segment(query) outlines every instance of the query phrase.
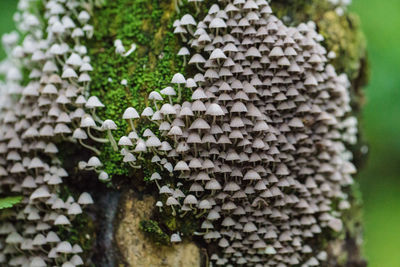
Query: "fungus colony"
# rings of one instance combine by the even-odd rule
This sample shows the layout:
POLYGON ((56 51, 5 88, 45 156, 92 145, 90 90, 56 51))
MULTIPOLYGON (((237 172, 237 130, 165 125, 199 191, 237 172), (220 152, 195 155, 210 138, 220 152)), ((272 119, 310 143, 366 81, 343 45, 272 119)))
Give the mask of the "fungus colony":
MULTIPOLYGON (((340 210, 350 207, 342 188, 352 183, 351 175, 355 170, 344 142, 355 142, 356 119, 348 116, 350 111, 348 90, 349 84, 346 75, 337 75, 333 67, 327 63, 327 52, 319 42, 323 39, 316 31, 313 22, 289 28, 275 17, 266 0, 225 0, 211 6, 206 16, 199 23, 188 13, 174 23, 174 31, 186 46, 180 49, 178 55, 183 57, 188 73, 195 73, 191 79, 179 73, 173 75, 170 86, 150 93, 148 98, 152 104, 139 114, 133 107, 127 107, 121 118, 130 125, 131 132, 116 141, 112 132, 118 126, 111 120, 100 120, 95 109, 105 107, 97 97, 89 97, 91 62, 79 40, 91 36, 93 29, 88 23, 90 17, 79 1, 45 0, 47 27, 45 35, 37 17, 29 12, 29 0, 20 1, 20 30, 28 33, 20 46, 16 45, 17 37, 12 34, 2 38, 13 56, 2 65, 7 74, 7 82, 2 89, 1 118, 2 190, 24 193, 24 208, 0 228, 3 245, 0 260, 18 265, 43 266, 64 262, 64 266, 75 266, 83 263, 78 255, 80 248, 58 238, 54 231, 57 225, 67 226, 75 215, 82 212, 81 206, 93 202, 88 194, 84 192, 77 202, 70 197, 65 202, 58 197, 59 185, 67 175, 56 155, 58 147, 51 141, 72 140, 100 155, 98 148, 89 145, 85 140, 110 144, 115 151, 123 155, 123 161, 133 168, 140 168, 141 161, 147 158, 161 168, 150 177, 159 189, 160 199, 155 206, 176 216, 195 216, 202 221, 198 234, 207 242, 221 247, 210 259, 218 266, 317 266, 328 257, 319 244, 310 241, 328 227, 336 231, 341 231, 340 210), (159 135, 148 129, 135 129, 135 120, 148 120, 158 127, 159 135), (30 82, 21 88, 22 75, 17 64, 30 71, 30 82), (162 177, 168 173, 174 177, 174 184, 168 183, 162 177), (191 101, 182 101, 189 91, 191 101)), ((94 155, 86 162, 79 162, 79 169, 98 171, 100 180, 109 180, 108 174, 101 170, 102 162, 94 155)), ((115 40, 116 53, 126 57, 135 51, 135 44, 126 52, 120 40, 115 40)), ((171 235, 171 242, 181 242, 179 232, 171 235)), ((198 10, 201 1, 191 1, 198 10)))

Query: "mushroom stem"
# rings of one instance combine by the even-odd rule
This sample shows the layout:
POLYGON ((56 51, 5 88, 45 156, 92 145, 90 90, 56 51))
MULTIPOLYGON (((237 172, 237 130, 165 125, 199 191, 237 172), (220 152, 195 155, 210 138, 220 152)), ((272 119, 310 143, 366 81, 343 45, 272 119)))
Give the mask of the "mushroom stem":
POLYGON ((95 112, 95 108, 94 110, 93 108, 91 114, 94 120, 101 124, 104 122, 99 118, 95 112))
POLYGON ((111 145, 114 150, 114 151, 118 151, 118 147, 117 143, 114 138, 112 134, 110 129, 108 129, 107 132, 108 139, 110 140, 111 145))
POLYGON ((202 216, 206 213, 206 210, 205 210, 201 212, 194 217, 199 218, 202 216))
POLYGON ((156 99, 153 99, 153 102, 155 107, 157 111, 159 111, 156 101, 156 99))
MULTIPOLYGON (((183 42, 187 42, 187 40, 185 36, 181 33, 180 34, 181 37, 183 42)), ((178 11, 178 13, 179 13, 179 12, 178 11)))
POLYGON ((139 169, 142 167, 139 165, 135 165, 131 162, 128 163, 132 168, 139 169))
POLYGON ((175 216, 176 216, 176 212, 173 206, 174 205, 171 205, 172 211, 172 215, 175 216))
POLYGON ((191 26, 192 25, 188 25, 187 27, 188 31, 190 34, 190 35, 194 36, 194 32, 191 26))
POLYGON ((200 11, 197 1, 194 2, 196 13, 197 16, 200 12, 200 11))
POLYGON ((78 139, 79 143, 84 147, 89 149, 94 152, 98 155, 102 154, 101 153, 99 150, 91 146, 84 143, 83 143, 82 139, 78 139))
POLYGON ((187 214, 187 211, 186 211, 179 216, 182 218, 187 214))
POLYGON ((88 127, 88 135, 93 141, 101 143, 106 143, 110 142, 109 140, 104 138, 100 138, 93 136, 93 135, 90 130, 90 127, 88 127))
POLYGON ((132 119, 128 119, 129 124, 132 130, 136 132, 136 130, 133 123, 132 119))
POLYGON ((160 187, 157 181, 158 180, 154 180, 159 190, 160 190, 160 187))
POLYGON ((174 0, 174 5, 176 10, 179 15, 180 12, 179 5, 178 4, 178 0, 174 0))
POLYGON ((200 67, 198 63, 195 63, 196 66, 198 70, 199 70, 203 72, 206 71, 204 69, 200 67))
POLYGON ((127 57, 128 56, 136 50, 136 45, 134 44, 132 44, 130 49, 124 54, 123 53, 123 57, 127 57))
POLYGON ((69 80, 69 82, 77 88, 79 88, 79 84, 75 82, 72 78, 67 79, 69 80))
POLYGON ((180 84, 178 84, 178 95, 177 102, 180 103, 182 94, 182 90, 180 84))
POLYGON ((61 65, 62 65, 62 66, 66 64, 56 55, 55 57, 57 62, 61 65))

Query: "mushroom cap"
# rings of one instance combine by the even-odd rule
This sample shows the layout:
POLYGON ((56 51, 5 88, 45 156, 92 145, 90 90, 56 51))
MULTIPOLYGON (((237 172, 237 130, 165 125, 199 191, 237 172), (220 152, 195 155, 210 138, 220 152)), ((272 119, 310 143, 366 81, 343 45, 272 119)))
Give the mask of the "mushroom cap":
POLYGON ((172 96, 176 95, 176 91, 171 87, 169 86, 165 88, 160 91, 161 93, 161 94, 165 95, 172 96))
POLYGON ((88 137, 86 133, 86 132, 79 128, 78 128, 74 130, 73 134, 73 138, 78 139, 87 139, 88 137))
POLYGON ((225 114, 221 107, 219 107, 221 106, 215 103, 213 103, 209 105, 207 109, 205 114, 207 115, 216 116, 223 116, 225 114))
POLYGON ((37 256, 32 258, 31 257, 29 267, 46 267, 47 265, 43 258, 37 256))
POLYGON ((151 107, 147 107, 142 111, 141 116, 148 117, 149 117, 153 116, 154 112, 152 108, 151 107))
POLYGON ((87 166, 92 167, 98 167, 102 166, 102 164, 98 157, 94 156, 92 156, 88 161, 87 166))
POLYGON ((58 243, 56 247, 56 251, 60 253, 67 254, 73 253, 72 252, 72 248, 71 244, 67 241, 63 241, 59 243, 58 243))
POLYGON ((174 73, 173 79, 172 77, 171 83, 176 84, 185 84, 186 82, 186 80, 184 76, 180 73, 176 73, 175 75, 174 73))
POLYGON ((182 241, 180 235, 177 233, 173 233, 170 238, 170 242, 173 243, 177 243, 182 241))
POLYGON ((117 126, 114 121, 108 119, 106 120, 102 123, 101 129, 104 130, 116 130, 117 128, 117 126))
POLYGON ((152 91, 149 95, 149 99, 151 100, 162 101, 163 99, 161 95, 157 92, 156 91, 152 91))
POLYGON ((184 17, 183 15, 180 21, 180 25, 186 26, 189 25, 196 25, 196 23, 193 17, 189 14, 185 14, 184 17))
POLYGON ((100 100, 95 96, 91 96, 86 102, 85 107, 90 108, 104 107, 104 103, 103 105, 100 100))
POLYGON ((126 136, 122 136, 119 141, 118 144, 118 145, 123 146, 133 146, 133 144, 131 140, 127 137, 126 136))
POLYGON ((138 113, 135 108, 131 107, 128 107, 124 112, 122 118, 125 119, 135 119, 140 117, 138 113))
POLYGON ((85 128, 96 127, 96 124, 94 120, 89 114, 86 114, 82 117, 80 127, 85 128))
POLYGON ((190 53, 188 49, 189 48, 183 47, 178 51, 178 54, 177 55, 181 56, 185 56, 190 55, 190 53))
POLYGON ((224 20, 220 18, 215 18, 210 22, 209 27, 212 29, 226 28, 227 26, 224 20))
POLYGON ((227 58, 223 51, 220 49, 218 48, 214 50, 213 51, 210 56, 209 59, 225 59, 227 58))
POLYGON ((92 204, 94 203, 92 198, 90 194, 86 192, 83 192, 78 199, 78 203, 84 205, 92 204))

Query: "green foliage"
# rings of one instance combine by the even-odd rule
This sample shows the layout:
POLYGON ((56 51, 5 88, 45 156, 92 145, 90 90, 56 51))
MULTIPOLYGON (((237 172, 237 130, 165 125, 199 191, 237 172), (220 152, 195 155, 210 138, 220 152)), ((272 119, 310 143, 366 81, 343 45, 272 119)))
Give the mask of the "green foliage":
POLYGON ((168 245, 170 241, 169 240, 169 236, 165 233, 163 231, 160 227, 158 223, 158 222, 151 220, 142 220, 140 223, 140 230, 144 232, 146 236, 150 238, 152 241, 159 245, 168 245))
POLYGON ((4 209, 11 208, 15 205, 21 202, 21 201, 23 197, 21 196, 9 196, 11 197, 1 198, 0 201, 0 210, 4 209))

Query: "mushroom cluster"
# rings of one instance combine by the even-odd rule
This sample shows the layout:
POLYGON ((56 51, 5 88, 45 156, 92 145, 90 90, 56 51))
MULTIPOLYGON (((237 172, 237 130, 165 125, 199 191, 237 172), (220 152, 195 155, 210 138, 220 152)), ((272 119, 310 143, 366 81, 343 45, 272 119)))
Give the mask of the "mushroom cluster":
MULTIPOLYGON (((348 116, 350 111, 348 88, 350 84, 345 75, 338 75, 327 60, 333 56, 320 43, 324 38, 316 32, 313 22, 290 28, 274 16, 267 0, 219 0, 198 23, 190 13, 174 22, 174 31, 185 45, 178 52, 186 65, 187 73, 194 73, 191 79, 177 72, 171 79, 171 85, 149 94, 148 100, 152 105, 140 112, 128 106, 121 118, 129 124, 130 132, 116 141, 112 132, 117 129, 116 122, 98 117, 96 110, 105 106, 98 98, 90 95, 90 59, 81 39, 91 37, 93 30, 84 0, 45 0, 44 24, 39 18, 40 14, 31 14, 30 0, 21 0, 15 17, 21 32, 27 33, 19 46, 18 35, 14 33, 3 36, 3 42, 10 56, 0 67, 6 78, 6 83, 1 85, 0 122, 0 185, 3 192, 15 192, 24 196, 23 204, 8 221, 0 225, 0 262, 18 266, 81 265, 80 247, 59 238, 56 233, 59 226, 67 227, 84 206, 94 202, 88 193, 82 193, 77 202, 71 197, 63 201, 59 196, 59 187, 68 175, 57 156, 59 141, 76 142, 95 153, 87 162, 79 161, 79 169, 97 171, 100 180, 109 180, 98 157, 101 152, 96 144, 109 143, 115 152, 123 154, 123 161, 133 168, 140 168, 142 160, 149 160, 161 169, 150 176, 161 194, 156 208, 179 216, 194 216, 202 222, 198 232, 216 253, 210 257, 217 266, 317 266, 328 257, 315 237, 326 228, 341 232, 340 212, 350 206, 343 188, 352 183, 352 174, 356 171, 345 143, 356 142, 356 119, 348 116), (158 130, 136 129, 135 119, 151 121, 158 130), (22 79, 25 72, 29 72, 29 79, 22 79), (191 101, 182 101, 190 93, 191 101)), ((120 40, 115 40, 115 52, 127 57, 137 48, 133 43, 127 52, 120 40)), ((173 243, 182 241, 179 232, 170 236, 173 243)), ((198 11, 199 0, 190 0, 198 11)))
MULTIPOLYGON (((68 175, 57 155, 59 150, 56 144, 66 141, 76 142, 72 137, 80 126, 89 132, 90 119, 96 119, 95 108, 103 106, 95 97, 86 100, 90 78, 89 73, 92 69, 86 47, 82 45, 82 38, 90 38, 93 33, 93 28, 88 22, 90 17, 82 1, 74 0, 63 1, 59 0, 44 0, 44 13, 35 13, 32 0, 20 0, 18 6, 18 12, 13 16, 24 39, 18 43, 19 36, 16 32, 3 36, 2 40, 8 53, 8 59, 2 62, 0 70, 6 77, 6 82, 1 84, 0 123, 0 184, 1 192, 7 194, 11 193, 23 196, 22 204, 12 211, 8 218, 0 223, 0 266, 29 266, 33 267, 50 266, 76 266, 83 265, 82 248, 78 245, 62 239, 57 233, 60 228, 68 228, 73 220, 82 213, 85 206, 94 203, 89 193, 84 192, 76 199, 71 196, 61 199, 60 190, 64 179, 68 179, 68 175)), ((83 143, 83 139, 88 138, 85 131, 78 140, 83 143)))
MULTIPOLYGON (((341 210, 349 208, 346 193, 341 189, 353 182, 351 175, 356 171, 351 161, 351 153, 345 148, 346 141, 355 142, 355 118, 348 119, 350 110, 348 89, 350 85, 346 75, 337 75, 333 66, 328 64, 327 50, 319 43, 324 38, 316 32, 314 23, 303 23, 295 27, 289 27, 273 15, 267 0, 222 0, 210 7, 207 15, 198 23, 191 14, 186 14, 174 23, 174 31, 190 49, 184 46, 178 54, 189 58, 187 70, 197 73, 190 79, 179 73, 174 74, 170 86, 148 96, 154 107, 148 107, 140 114, 130 106, 122 116, 132 125, 132 133, 119 139, 120 152, 132 167, 139 168, 138 160, 146 152, 156 153, 151 161, 163 168, 149 178, 157 184, 161 198, 156 207, 169 209, 176 217, 190 214, 202 220, 199 232, 207 243, 216 244, 221 248, 211 258, 216 265, 237 266, 318 266, 328 255, 314 238, 326 228, 341 232, 342 224, 340 218, 341 210), (160 136, 146 128, 141 138, 130 120, 145 117, 157 124, 160 136), (162 172, 172 173, 176 178, 176 184, 163 183, 162 172), (182 90, 191 90, 191 101, 182 102, 182 90)), ((180 234, 175 233, 171 237, 176 243, 180 234)))

